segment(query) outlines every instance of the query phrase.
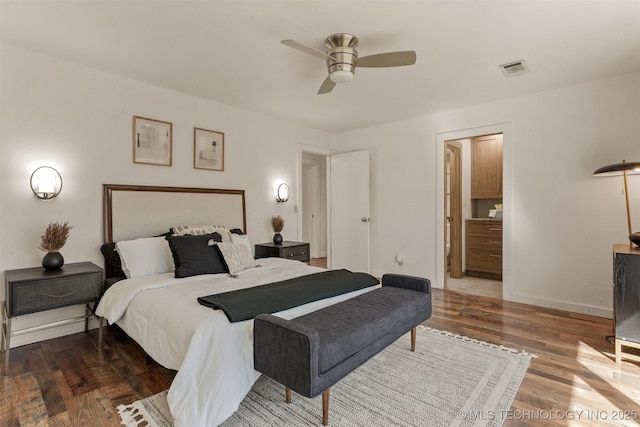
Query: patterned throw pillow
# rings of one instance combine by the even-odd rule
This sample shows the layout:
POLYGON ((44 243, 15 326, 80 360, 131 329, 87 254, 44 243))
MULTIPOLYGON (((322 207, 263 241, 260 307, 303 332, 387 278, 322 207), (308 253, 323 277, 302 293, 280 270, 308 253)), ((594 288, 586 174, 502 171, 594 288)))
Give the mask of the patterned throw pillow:
POLYGON ((232 243, 245 245, 249 250, 250 253, 253 254, 252 247, 249 240, 248 236, 243 234, 244 235, 231 234, 231 239, 232 243))
POLYGON ((245 269, 256 267, 256 263, 248 246, 244 244, 224 243, 218 243, 216 244, 227 266, 229 273, 233 275, 245 269))
POLYGON ((222 237, 222 242, 231 242, 231 235, 229 231, 226 227, 222 226, 212 225, 184 225, 182 226, 175 226, 171 228, 173 234, 178 236, 189 235, 204 235, 208 234, 219 233, 222 237))

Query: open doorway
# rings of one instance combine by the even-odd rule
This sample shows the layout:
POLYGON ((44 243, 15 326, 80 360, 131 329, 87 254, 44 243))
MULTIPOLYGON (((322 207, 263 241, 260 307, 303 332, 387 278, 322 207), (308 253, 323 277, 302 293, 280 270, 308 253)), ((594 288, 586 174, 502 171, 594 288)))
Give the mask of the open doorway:
POLYGON ((325 268, 328 266, 327 258, 328 250, 327 244, 328 240, 327 213, 327 155, 310 152, 302 150, 301 159, 300 177, 301 189, 300 208, 301 237, 304 242, 310 243, 310 252, 311 260, 309 264, 325 268))
POLYGON ((502 134, 494 134, 444 141, 444 223, 444 287, 451 290, 498 298, 503 296, 502 275, 502 134))

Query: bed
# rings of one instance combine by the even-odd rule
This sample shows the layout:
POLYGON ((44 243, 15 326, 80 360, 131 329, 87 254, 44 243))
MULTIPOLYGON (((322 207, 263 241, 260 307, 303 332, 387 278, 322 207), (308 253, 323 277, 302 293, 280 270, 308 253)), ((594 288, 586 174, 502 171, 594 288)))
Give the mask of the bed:
MULTIPOLYGON (((239 250, 245 245, 250 248, 246 226, 245 191, 194 188, 115 185, 105 184, 103 190, 105 244, 118 245, 123 264, 131 264, 126 279, 113 278, 95 313, 119 326, 145 350, 149 356, 165 367, 178 371, 168 392, 168 403, 177 427, 218 425, 234 413, 260 374, 253 369, 253 320, 231 323, 224 313, 199 304, 197 297, 268 284, 324 271, 301 262, 277 258, 249 259, 245 256, 239 264, 227 263, 227 273, 216 268, 198 273, 184 268, 185 262, 172 237, 165 237, 169 230, 195 224, 213 226, 221 236, 215 246, 226 246, 239 250), (162 241, 168 241, 174 265, 167 257, 162 241), (224 230, 235 230, 227 236, 224 230), (175 278, 186 271, 185 277, 175 278)), ((280 311, 277 315, 287 319, 293 318, 371 290, 374 286, 280 311)), ((186 238, 175 238, 175 242, 189 242, 197 240, 197 235, 186 238)), ((119 273, 113 266, 107 265, 107 277, 119 273)))

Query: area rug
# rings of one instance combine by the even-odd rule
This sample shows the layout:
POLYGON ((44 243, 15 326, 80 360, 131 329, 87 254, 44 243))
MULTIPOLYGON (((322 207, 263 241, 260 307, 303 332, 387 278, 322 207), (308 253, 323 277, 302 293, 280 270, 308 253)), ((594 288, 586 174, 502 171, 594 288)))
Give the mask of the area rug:
MULTIPOLYGON (((411 352, 409 335, 404 336, 331 388, 329 424, 336 426, 500 426, 506 417, 533 355, 512 349, 433 329, 420 327, 418 332, 416 353, 411 352)), ((236 412, 220 426, 226 427, 287 426, 322 426, 322 397, 309 399, 292 392, 292 404, 284 403, 284 387, 262 375, 257 381, 236 412)), ((173 423, 168 407, 165 391, 132 404, 119 406, 118 411, 125 426, 171 427, 173 423)))

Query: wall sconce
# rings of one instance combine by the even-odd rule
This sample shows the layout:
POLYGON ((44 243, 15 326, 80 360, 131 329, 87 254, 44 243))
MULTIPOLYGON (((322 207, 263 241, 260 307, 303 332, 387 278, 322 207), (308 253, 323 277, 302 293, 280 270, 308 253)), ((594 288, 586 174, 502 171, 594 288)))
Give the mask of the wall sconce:
POLYGON ((593 175, 623 175, 625 199, 626 201, 626 209, 629 238, 631 242, 639 246, 640 246, 640 233, 634 233, 632 230, 629 202, 627 175, 640 173, 640 162, 633 162, 627 163, 624 159, 622 163, 607 165, 596 170, 593 175))
POLYGON ((288 201, 290 194, 289 186, 285 183, 281 183, 277 188, 276 201, 280 203, 282 202, 283 203, 288 201))
POLYGON ((57 170, 48 166, 43 166, 36 169, 32 174, 30 180, 30 185, 32 190, 36 197, 42 200, 47 200, 57 197, 62 188, 62 180, 61 176, 57 170))

